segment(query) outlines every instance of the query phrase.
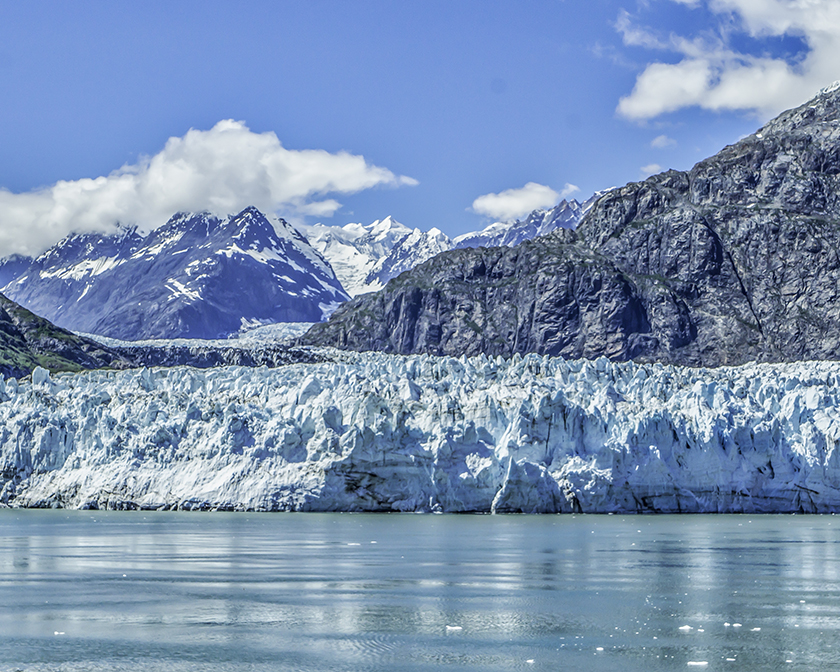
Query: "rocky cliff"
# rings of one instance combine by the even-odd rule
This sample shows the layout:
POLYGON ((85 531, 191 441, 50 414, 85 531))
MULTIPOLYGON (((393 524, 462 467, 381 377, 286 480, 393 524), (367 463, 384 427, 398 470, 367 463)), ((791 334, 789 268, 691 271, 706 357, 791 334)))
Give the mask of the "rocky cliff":
POLYGON ((38 366, 54 371, 77 371, 103 367, 124 368, 130 365, 120 354, 91 340, 77 336, 37 316, 0 294, 0 375, 16 377, 24 376, 38 366))
POLYGON ((560 230, 516 247, 453 251, 439 256, 390 282, 382 292, 348 301, 327 323, 317 325, 303 338, 304 343, 399 353, 474 354, 481 352, 505 355, 529 352, 576 357, 668 362, 709 366, 758 361, 785 361, 840 358, 840 84, 825 89, 805 105, 782 114, 756 132, 685 172, 669 171, 606 193, 592 208, 575 231, 560 230))

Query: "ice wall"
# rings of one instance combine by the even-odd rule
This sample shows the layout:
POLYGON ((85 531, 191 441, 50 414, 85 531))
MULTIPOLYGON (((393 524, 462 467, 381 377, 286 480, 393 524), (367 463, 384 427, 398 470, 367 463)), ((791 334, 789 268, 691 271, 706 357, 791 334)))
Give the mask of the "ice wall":
POLYGON ((29 381, 0 380, 0 501, 12 506, 357 511, 633 512, 834 511, 840 507, 840 486, 838 386, 840 363, 819 362, 700 370, 659 365, 561 360, 532 356, 509 360, 404 357, 375 354, 333 354, 343 362, 294 365, 276 369, 232 367, 204 370, 185 367, 57 375, 38 369, 29 381))

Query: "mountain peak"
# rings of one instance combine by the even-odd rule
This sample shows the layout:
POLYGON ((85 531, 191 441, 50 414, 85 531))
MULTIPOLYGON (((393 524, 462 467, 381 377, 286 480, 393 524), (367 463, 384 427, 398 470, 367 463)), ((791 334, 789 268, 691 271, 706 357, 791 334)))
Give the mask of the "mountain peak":
POLYGON ((840 91, 840 80, 838 80, 823 88, 819 91, 818 95, 826 95, 833 94, 840 91))
POLYGON ((234 215, 234 219, 245 216, 248 216, 265 218, 265 216, 257 207, 253 205, 249 205, 236 215, 234 215))
POLYGON ((243 322, 313 322, 322 319, 334 305, 348 298, 329 265, 299 233, 278 219, 281 232, 254 206, 222 219, 209 213, 176 213, 166 224, 143 237, 135 233, 131 236, 91 234, 84 238, 67 237, 3 285, 8 296, 64 328, 127 340, 182 337, 217 338, 237 332, 243 322))
POLYGON ((783 113, 756 132, 684 171, 668 171, 614 190, 597 198, 574 232, 560 230, 509 249, 502 247, 452 251, 412 270, 379 292, 347 304, 326 323, 312 328, 303 341, 311 345, 336 345, 355 349, 448 355, 538 353, 574 358, 657 361, 692 366, 736 365, 752 361, 783 361, 840 359, 838 296, 840 265, 840 85, 830 86, 804 105, 783 113))

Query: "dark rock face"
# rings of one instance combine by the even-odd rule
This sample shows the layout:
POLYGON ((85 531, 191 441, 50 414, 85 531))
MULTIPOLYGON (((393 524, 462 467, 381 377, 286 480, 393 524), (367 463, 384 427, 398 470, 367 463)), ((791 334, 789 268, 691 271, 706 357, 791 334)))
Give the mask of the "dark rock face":
POLYGON ((409 354, 422 352, 452 355, 538 353, 574 357, 628 359, 712 366, 747 362, 840 358, 840 90, 822 92, 806 105, 781 115, 757 132, 685 172, 670 171, 607 193, 599 199, 575 231, 560 230, 516 247, 451 251, 393 279, 383 291, 347 302, 328 322, 312 327, 301 343, 409 354))
POLYGON ((20 377, 28 374, 38 365, 53 371, 75 371, 105 367, 126 368, 130 366, 129 362, 116 352, 88 339, 79 337, 63 329, 58 328, 0 294, 0 374, 4 377, 20 377))
POLYGON ((159 338, 219 338, 237 332, 244 322, 308 322, 321 320, 326 309, 348 298, 331 268, 296 230, 280 219, 275 227, 255 208, 248 208, 237 215, 221 219, 206 213, 177 214, 165 225, 144 237, 129 229, 114 235, 93 234, 75 235, 66 238, 32 262, 21 276, 11 280, 4 289, 10 298, 67 329, 127 340, 159 338))
POLYGON ((135 367, 160 367, 189 366, 200 369, 227 366, 267 367, 272 368, 298 363, 315 363, 329 360, 321 353, 305 348, 288 347, 281 344, 265 346, 261 348, 201 346, 199 345, 139 345, 114 347, 112 351, 135 367))

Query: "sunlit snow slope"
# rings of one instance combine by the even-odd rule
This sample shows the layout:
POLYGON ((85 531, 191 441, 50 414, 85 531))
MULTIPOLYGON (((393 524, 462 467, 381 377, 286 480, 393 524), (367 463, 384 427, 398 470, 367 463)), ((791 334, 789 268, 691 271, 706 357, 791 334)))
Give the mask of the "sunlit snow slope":
POLYGON ((355 223, 348 224, 342 227, 319 224, 312 226, 300 226, 310 244, 328 260, 347 293, 351 296, 377 291, 383 288, 389 280, 444 251, 451 249, 452 241, 436 227, 425 232, 407 227, 389 217, 366 226, 355 223))
MULTIPOLYGON (((2 292, 23 306, 65 328, 125 340, 168 338, 224 338, 249 325, 282 322, 317 322, 348 298, 330 266, 297 230, 278 217, 270 219, 251 206, 236 215, 220 218, 207 213, 180 213, 145 237, 128 228, 113 234, 84 234, 68 236, 27 265, 24 272, 8 281, 2 292)), ((27 260, 9 259, 0 267, 0 278, 8 279, 27 260)))
POLYGON ((15 506, 287 510, 564 512, 709 511, 833 511, 840 507, 840 392, 840 363, 757 365, 709 370, 598 361, 567 361, 530 355, 508 361, 332 353, 343 361, 278 368, 161 369, 50 375, 38 368, 30 381, 7 380, 0 388, 0 501, 15 506))

